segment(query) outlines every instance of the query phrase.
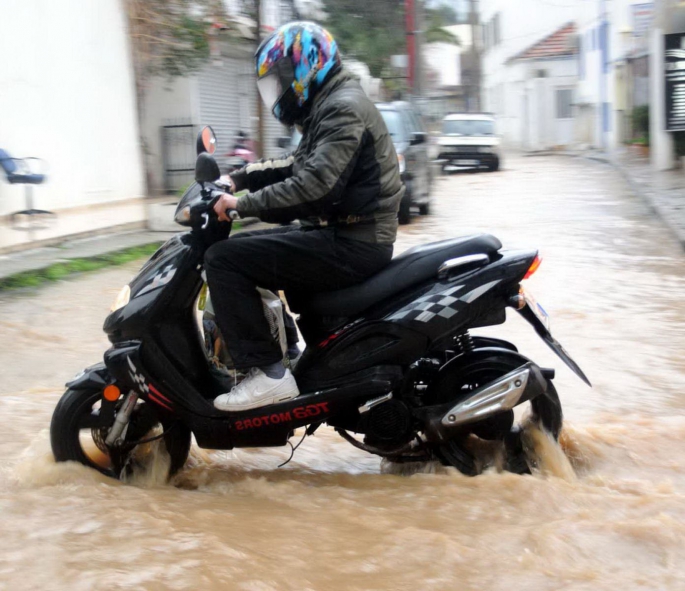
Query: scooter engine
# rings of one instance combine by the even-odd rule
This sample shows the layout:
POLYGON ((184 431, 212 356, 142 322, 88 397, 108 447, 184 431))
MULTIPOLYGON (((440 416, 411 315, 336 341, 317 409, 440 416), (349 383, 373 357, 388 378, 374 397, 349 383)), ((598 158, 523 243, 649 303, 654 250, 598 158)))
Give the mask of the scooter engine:
POLYGON ((412 415, 404 402, 395 399, 391 399, 374 407, 362 415, 362 430, 366 435, 364 443, 380 448, 395 448, 407 442, 412 435, 412 415))

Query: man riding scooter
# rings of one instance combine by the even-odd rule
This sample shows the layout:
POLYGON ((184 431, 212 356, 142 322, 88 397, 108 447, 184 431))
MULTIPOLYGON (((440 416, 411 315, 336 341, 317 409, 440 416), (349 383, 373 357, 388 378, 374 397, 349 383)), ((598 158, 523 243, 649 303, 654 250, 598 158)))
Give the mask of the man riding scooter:
POLYGON ((396 232, 398 208, 403 192, 396 153, 383 119, 355 78, 343 69, 336 42, 328 32, 314 23, 294 22, 280 28, 262 43, 255 54, 259 92, 267 107, 282 124, 301 127, 303 138, 297 150, 291 156, 251 164, 231 174, 231 194, 246 189, 250 192, 239 198, 225 193, 214 206, 220 220, 227 220, 229 210, 277 224, 299 219, 302 224, 246 233, 214 244, 205 255, 207 277, 218 323, 236 369, 248 371, 247 376, 229 392, 216 397, 214 407, 226 411, 243 411, 294 398, 299 394, 297 382, 284 364, 282 350, 272 336, 256 286, 293 293, 333 291, 361 282, 377 272, 391 261, 396 232))

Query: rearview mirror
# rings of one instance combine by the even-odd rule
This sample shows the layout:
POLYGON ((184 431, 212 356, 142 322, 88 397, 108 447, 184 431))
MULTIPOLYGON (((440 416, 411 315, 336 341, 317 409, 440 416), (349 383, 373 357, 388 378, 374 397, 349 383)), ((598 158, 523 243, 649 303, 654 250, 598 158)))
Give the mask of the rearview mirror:
POLYGON ((201 153, 205 152, 210 155, 214 153, 216 149, 216 138, 211 126, 204 126, 197 135, 196 149, 198 157, 201 153))
POLYGON ((221 175, 219 167, 213 156, 206 152, 202 152, 197 156, 195 171, 195 180, 202 183, 207 182, 213 182, 220 178, 221 175))
POLYGON ((410 145, 419 145, 425 143, 427 140, 427 134, 424 132, 414 132, 411 134, 410 145))
POLYGON ((292 140, 290 136, 282 136, 277 139, 277 146, 282 149, 287 149, 290 145, 292 140))

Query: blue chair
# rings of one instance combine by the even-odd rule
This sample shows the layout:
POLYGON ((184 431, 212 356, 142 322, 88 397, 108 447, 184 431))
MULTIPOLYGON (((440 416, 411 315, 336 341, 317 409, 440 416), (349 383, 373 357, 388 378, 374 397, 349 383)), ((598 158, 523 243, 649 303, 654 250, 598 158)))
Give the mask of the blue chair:
POLYGON ((42 160, 34 157, 22 158, 13 158, 5 151, 0 148, 0 167, 5 173, 8 183, 13 184, 25 184, 25 189, 26 209, 11 214, 10 218, 13 223, 21 216, 41 216, 52 217, 56 214, 47 210, 35 209, 33 203, 33 186, 41 184, 46 180, 46 175, 32 172, 29 162, 42 162, 42 160))

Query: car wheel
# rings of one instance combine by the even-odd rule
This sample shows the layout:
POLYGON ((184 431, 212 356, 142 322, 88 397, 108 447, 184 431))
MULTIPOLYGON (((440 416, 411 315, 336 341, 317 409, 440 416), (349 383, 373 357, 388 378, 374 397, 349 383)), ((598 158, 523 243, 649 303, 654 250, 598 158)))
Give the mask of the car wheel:
POLYGON ((400 225, 406 225, 410 223, 411 219, 410 211, 411 205, 411 196, 409 191, 407 190, 400 204, 398 215, 398 220, 400 225))
POLYGON ((419 206, 419 212, 421 216, 425 216, 430 214, 430 203, 426 203, 419 206))
POLYGON ((486 169, 490 172, 494 172, 499 170, 500 166, 500 161, 501 160, 497 159, 486 169))

